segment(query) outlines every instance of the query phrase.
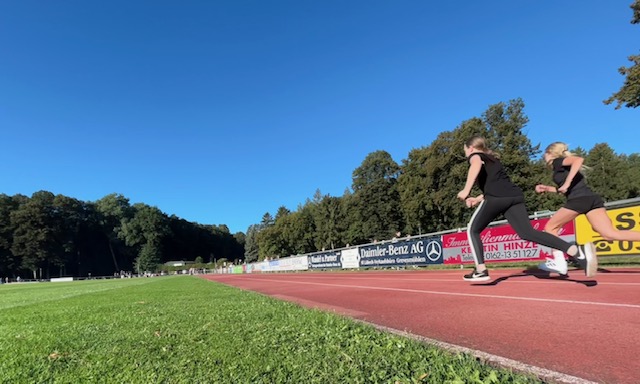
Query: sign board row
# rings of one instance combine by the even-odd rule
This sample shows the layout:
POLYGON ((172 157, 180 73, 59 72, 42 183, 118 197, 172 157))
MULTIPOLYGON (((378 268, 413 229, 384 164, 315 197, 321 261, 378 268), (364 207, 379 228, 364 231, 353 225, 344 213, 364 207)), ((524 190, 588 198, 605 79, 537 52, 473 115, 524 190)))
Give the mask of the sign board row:
MULTIPOLYGON (((463 231, 439 236, 420 238, 411 238, 364 245, 348 249, 334 250, 255 263, 245 272, 258 271, 281 271, 391 267, 424 266, 442 264, 466 264, 474 262, 473 255, 468 239, 468 233, 463 231)), ((533 261, 552 257, 550 248, 520 238, 510 225, 504 224, 485 229, 481 234, 486 262, 533 261)), ((607 241, 593 229, 585 216, 581 215, 576 220, 565 225, 560 231, 559 236, 566 241, 579 243, 594 242, 599 256, 635 254, 640 254, 640 242, 618 241, 607 241)), ((640 231, 640 205, 626 208, 608 210, 607 213, 615 228, 622 230, 631 230, 640 231)), ((531 220, 532 227, 537 230, 542 230, 550 218, 531 220)))

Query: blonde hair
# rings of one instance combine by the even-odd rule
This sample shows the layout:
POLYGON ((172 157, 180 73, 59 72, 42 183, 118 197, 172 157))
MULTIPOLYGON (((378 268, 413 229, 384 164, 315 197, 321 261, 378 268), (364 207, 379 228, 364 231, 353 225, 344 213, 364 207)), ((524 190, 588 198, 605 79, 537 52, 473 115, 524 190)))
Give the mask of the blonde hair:
MULTIPOLYGON (((547 162, 547 165, 550 167, 554 159, 559 158, 564 158, 573 156, 577 156, 574 153, 570 152, 566 143, 562 142, 556 142, 549 144, 545 150, 545 154, 546 153, 552 156, 547 162)), ((590 167, 588 167, 583 164, 580 170, 581 172, 588 171, 590 167)))
POLYGON ((488 148, 485 138, 480 136, 473 136, 471 137, 465 141, 465 145, 470 148, 473 148, 487 154, 492 155, 497 158, 499 157, 498 155, 488 148))

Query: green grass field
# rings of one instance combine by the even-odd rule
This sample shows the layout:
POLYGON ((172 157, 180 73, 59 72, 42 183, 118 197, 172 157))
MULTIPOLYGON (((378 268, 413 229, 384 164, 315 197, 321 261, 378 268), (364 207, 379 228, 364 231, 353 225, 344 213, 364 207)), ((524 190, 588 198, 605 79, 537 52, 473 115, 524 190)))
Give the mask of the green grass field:
POLYGON ((537 379, 482 365, 471 356, 451 353, 407 339, 378 331, 372 327, 329 313, 301 308, 296 305, 189 276, 171 277, 0 285, 0 382, 5 383, 423 383, 536 383, 537 379))

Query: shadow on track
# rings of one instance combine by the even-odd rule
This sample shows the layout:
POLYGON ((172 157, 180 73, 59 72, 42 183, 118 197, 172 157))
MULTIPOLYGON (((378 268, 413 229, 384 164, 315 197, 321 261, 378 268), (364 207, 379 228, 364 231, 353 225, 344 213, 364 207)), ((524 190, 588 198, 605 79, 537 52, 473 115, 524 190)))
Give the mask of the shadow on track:
POLYGON ((514 278, 528 277, 533 276, 539 279, 560 281, 564 281, 583 285, 587 287, 593 287, 598 284, 596 280, 577 280, 571 279, 568 275, 560 276, 560 275, 551 277, 549 272, 544 271, 537 269, 532 269, 528 270, 525 270, 520 273, 515 274, 501 277, 486 283, 482 283, 470 284, 476 286, 495 286, 504 281, 514 278))

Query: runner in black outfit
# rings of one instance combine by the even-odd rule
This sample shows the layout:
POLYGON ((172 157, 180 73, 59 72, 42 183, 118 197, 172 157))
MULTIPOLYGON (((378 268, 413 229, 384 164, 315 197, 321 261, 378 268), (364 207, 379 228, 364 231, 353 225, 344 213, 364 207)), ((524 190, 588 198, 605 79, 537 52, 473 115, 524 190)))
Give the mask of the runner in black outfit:
MULTIPOLYGON (((567 223, 573 220, 580 214, 585 214, 594 231, 598 232, 604 240, 640 241, 640 232, 625 230, 619 230, 614 227, 606 212, 602 198, 587 186, 584 176, 580 171, 587 168, 583 166, 584 159, 569 152, 566 144, 561 142, 554 142, 547 147, 543 156, 545 161, 553 171, 553 179, 557 186, 537 185, 535 189, 537 193, 550 192, 564 193, 567 198, 565 205, 556 212, 545 226, 545 231, 557 236, 560 229, 567 223)), ((540 269, 566 274, 567 264, 563 254, 554 254, 554 258, 541 265, 540 269)), ((587 264, 585 271, 588 277, 597 273, 597 258, 594 257, 594 261, 587 264)), ((595 247, 592 252, 595 256, 595 247)))
POLYGON ((468 239, 476 265, 474 271, 464 276, 464 280, 471 281, 484 281, 489 280, 489 275, 484 262, 484 253, 480 233, 502 213, 509 223, 520 237, 524 240, 535 242, 545 246, 565 252, 572 256, 577 257, 582 251, 578 246, 570 244, 559 238, 548 233, 535 230, 531 225, 524 202, 524 196, 522 190, 511 182, 498 159, 486 146, 484 138, 476 136, 468 139, 464 146, 465 154, 470 164, 466 183, 464 189, 459 192, 457 197, 465 202, 468 207, 478 206, 471 218, 468 225, 468 239), (483 193, 476 197, 468 197, 476 180, 483 193))

